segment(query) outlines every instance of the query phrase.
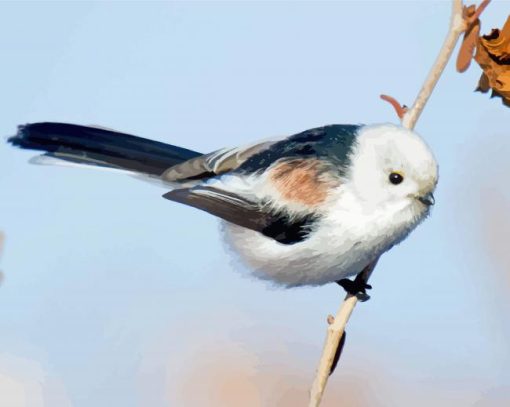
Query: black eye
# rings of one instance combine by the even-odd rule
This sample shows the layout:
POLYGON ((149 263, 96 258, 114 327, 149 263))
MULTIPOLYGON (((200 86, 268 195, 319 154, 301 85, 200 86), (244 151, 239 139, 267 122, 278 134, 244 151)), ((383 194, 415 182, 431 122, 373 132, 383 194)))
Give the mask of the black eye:
POLYGON ((404 179, 404 178, 401 173, 396 172, 392 172, 389 176, 389 180, 392 184, 397 185, 401 183, 404 179))

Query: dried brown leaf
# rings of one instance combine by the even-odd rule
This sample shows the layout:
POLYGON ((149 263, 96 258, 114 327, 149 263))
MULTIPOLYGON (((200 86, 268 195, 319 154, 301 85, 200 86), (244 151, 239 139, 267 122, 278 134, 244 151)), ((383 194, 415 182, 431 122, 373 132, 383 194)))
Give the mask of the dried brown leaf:
POLYGON ((477 90, 485 93, 492 89, 492 95, 501 97, 504 104, 510 107, 510 16, 509 16, 502 30, 497 29, 493 29, 490 34, 480 37, 476 50, 475 59, 482 69, 483 73, 480 79, 477 90))
POLYGON ((460 48, 456 63, 456 70, 461 73, 467 70, 470 65, 478 41, 480 29, 480 21, 477 17, 474 21, 470 22, 476 12, 476 7, 473 5, 468 7, 464 7, 464 20, 470 23, 464 34, 463 40, 460 48))
POLYGON ((490 0, 483 0, 477 8, 475 5, 465 6, 464 5, 462 14, 466 28, 461 46, 457 57, 456 66, 457 71, 462 73, 468 69, 474 56, 475 49, 479 40, 479 36, 481 24, 479 18, 490 2, 490 0))
POLYGON ((461 73, 466 71, 470 65, 475 49, 477 45, 480 28, 480 22, 478 21, 464 34, 464 38, 457 58, 456 67, 457 71, 461 73))

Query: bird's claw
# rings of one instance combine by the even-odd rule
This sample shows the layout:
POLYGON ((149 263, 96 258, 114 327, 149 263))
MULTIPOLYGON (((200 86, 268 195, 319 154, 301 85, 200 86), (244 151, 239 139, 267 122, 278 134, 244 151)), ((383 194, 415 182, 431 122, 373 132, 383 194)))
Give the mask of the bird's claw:
POLYGON ((353 281, 348 279, 344 279, 337 281, 337 284, 344 288, 346 292, 352 295, 357 297, 359 301, 364 302, 371 298, 366 292, 367 289, 371 289, 373 287, 365 282, 363 278, 361 272, 353 281))

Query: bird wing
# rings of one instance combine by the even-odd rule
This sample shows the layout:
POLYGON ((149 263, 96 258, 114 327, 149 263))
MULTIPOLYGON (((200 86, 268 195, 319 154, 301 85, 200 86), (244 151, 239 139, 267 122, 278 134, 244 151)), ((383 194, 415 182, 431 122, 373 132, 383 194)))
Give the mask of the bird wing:
POLYGON ((237 149, 226 149, 191 159, 167 169, 161 177, 164 182, 179 184, 179 188, 165 194, 165 198, 203 210, 234 224, 259 232, 281 243, 291 244, 299 242, 307 237, 313 225, 321 216, 331 190, 338 187, 349 164, 349 158, 359 125, 331 125, 308 130, 278 141, 268 141, 237 149))
POLYGON ((211 153, 195 157, 167 169, 161 176, 163 182, 184 184, 188 181, 202 181, 229 172, 257 173, 265 170, 276 162, 283 160, 302 158, 315 158, 328 161, 335 165, 341 171, 345 168, 360 125, 330 125, 312 129, 278 140, 263 141, 243 147, 222 149, 211 153))
POLYGON ((242 147, 221 149, 208 154, 205 154, 169 168, 161 175, 162 181, 173 182, 181 182, 191 180, 197 180, 209 178, 236 169, 250 158, 262 151, 269 148, 276 141, 264 141, 242 147))
POLYGON ((312 225, 317 219, 316 215, 309 214, 296 218, 272 211, 259 203, 255 202, 235 193, 208 186, 197 186, 190 188, 185 188, 173 190, 163 195, 164 198, 191 206, 219 217, 231 223, 253 230, 284 244, 292 244, 304 240, 308 234, 312 225))

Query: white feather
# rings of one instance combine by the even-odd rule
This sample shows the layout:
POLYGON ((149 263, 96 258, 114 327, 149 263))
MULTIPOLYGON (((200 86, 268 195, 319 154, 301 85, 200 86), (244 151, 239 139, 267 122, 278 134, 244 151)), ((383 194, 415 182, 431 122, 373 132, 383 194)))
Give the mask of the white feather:
POLYGON ((42 165, 55 166, 65 167, 93 169, 104 171, 120 173, 125 174, 132 175, 136 174, 135 172, 118 168, 114 168, 103 165, 90 163, 89 164, 77 162, 70 161, 65 159, 50 155, 41 155, 32 157, 29 161, 30 164, 42 165))
POLYGON ((116 173, 130 176, 139 180, 153 184, 166 189, 167 191, 169 189, 182 187, 182 184, 178 184, 165 181, 159 177, 119 168, 114 168, 99 164, 74 162, 63 159, 50 155, 41 155, 32 157, 29 161, 30 164, 49 166, 54 166, 76 168, 81 168, 89 170, 92 169, 99 171, 103 171, 111 173, 116 173))

